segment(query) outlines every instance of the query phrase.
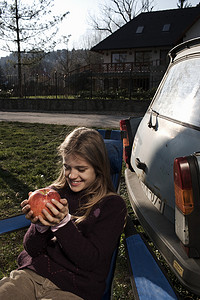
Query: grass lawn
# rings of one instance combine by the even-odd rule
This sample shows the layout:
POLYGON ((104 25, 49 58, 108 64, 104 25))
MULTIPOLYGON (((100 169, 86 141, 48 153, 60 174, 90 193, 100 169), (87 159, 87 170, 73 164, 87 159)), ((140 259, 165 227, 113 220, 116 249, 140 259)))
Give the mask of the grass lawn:
MULTIPOLYGON (((58 170, 57 148, 67 135, 73 128, 65 125, 54 125, 36 124, 5 122, 0 122, 0 215, 0 219, 21 213, 20 202, 28 197, 28 192, 48 185, 57 178, 58 170)), ((16 259, 22 248, 22 241, 25 230, 6 234, 0 236, 0 279, 9 274, 10 271, 16 268, 16 259)), ((113 299, 118 300, 124 299, 129 300, 134 299, 129 278, 128 268, 122 236, 119 250, 114 282, 113 299)), ((178 292, 183 299, 191 299, 198 300, 200 298, 192 294, 184 288, 170 271, 164 260, 154 246, 150 240, 149 243, 153 248, 158 258, 169 274, 178 292)), ((127 202, 127 206, 129 211, 131 210, 127 194, 123 174, 122 176, 120 193, 127 202)), ((143 231, 142 226, 138 226, 138 231, 143 231)))

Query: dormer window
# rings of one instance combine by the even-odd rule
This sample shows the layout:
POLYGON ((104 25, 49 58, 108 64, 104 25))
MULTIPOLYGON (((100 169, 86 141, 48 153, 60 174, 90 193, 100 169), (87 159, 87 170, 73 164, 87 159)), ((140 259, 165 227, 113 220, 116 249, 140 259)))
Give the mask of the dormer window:
POLYGON ((141 34, 143 32, 144 26, 138 26, 136 30, 136 34, 141 34))
POLYGON ((170 25, 172 24, 164 24, 163 27, 162 31, 164 32, 168 32, 170 29, 170 25))

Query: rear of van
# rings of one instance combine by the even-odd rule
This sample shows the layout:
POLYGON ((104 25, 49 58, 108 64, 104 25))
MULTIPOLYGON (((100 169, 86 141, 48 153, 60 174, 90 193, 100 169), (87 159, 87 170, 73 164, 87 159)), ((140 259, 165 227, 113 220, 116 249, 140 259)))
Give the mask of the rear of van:
POLYGON ((132 143, 132 148, 130 152, 129 165, 125 172, 127 188, 131 204, 137 216, 144 228, 165 258, 176 275, 185 286, 200 295, 200 191, 200 175, 199 171, 200 157, 198 153, 200 149, 200 37, 179 45, 170 51, 171 62, 150 106, 138 127, 132 143))

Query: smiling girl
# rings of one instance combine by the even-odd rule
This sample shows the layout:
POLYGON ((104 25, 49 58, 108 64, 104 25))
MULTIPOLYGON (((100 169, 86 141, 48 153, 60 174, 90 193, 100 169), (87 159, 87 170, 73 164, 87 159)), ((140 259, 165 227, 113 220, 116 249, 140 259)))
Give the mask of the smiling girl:
POLYGON ((58 149, 62 160, 62 165, 59 177, 51 186, 61 195, 61 202, 52 199, 53 204, 46 204, 54 216, 50 215, 44 208, 43 212, 45 216, 34 217, 27 200, 22 201, 22 210, 32 223, 24 238, 24 250, 18 257, 18 270, 12 271, 9 278, 5 278, 0 281, 0 297, 5 300, 14 297, 21 300, 26 299, 73 299, 98 300, 102 298, 113 252, 117 245, 119 237, 124 227, 126 215, 126 206, 122 198, 115 193, 111 180, 109 160, 104 142, 100 134, 95 130, 82 127, 77 129, 68 135, 58 149))

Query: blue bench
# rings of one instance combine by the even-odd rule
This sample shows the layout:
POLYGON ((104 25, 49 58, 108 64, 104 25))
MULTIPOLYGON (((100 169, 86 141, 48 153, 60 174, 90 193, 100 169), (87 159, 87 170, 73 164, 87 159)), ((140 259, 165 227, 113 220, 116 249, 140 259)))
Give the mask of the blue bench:
POLYGON ((24 228, 28 227, 30 225, 30 221, 26 219, 24 215, 18 215, 13 217, 12 217, 1 220, 0 221, 0 234, 2 234, 18 230, 24 228))
POLYGON ((128 216, 127 224, 125 228, 125 238, 126 248, 128 253, 128 257, 130 272, 131 281, 135 298, 141 300, 173 300, 178 299, 178 296, 167 278, 167 276, 162 269, 152 251, 145 240, 141 237, 143 236, 137 232, 133 223, 128 216))

